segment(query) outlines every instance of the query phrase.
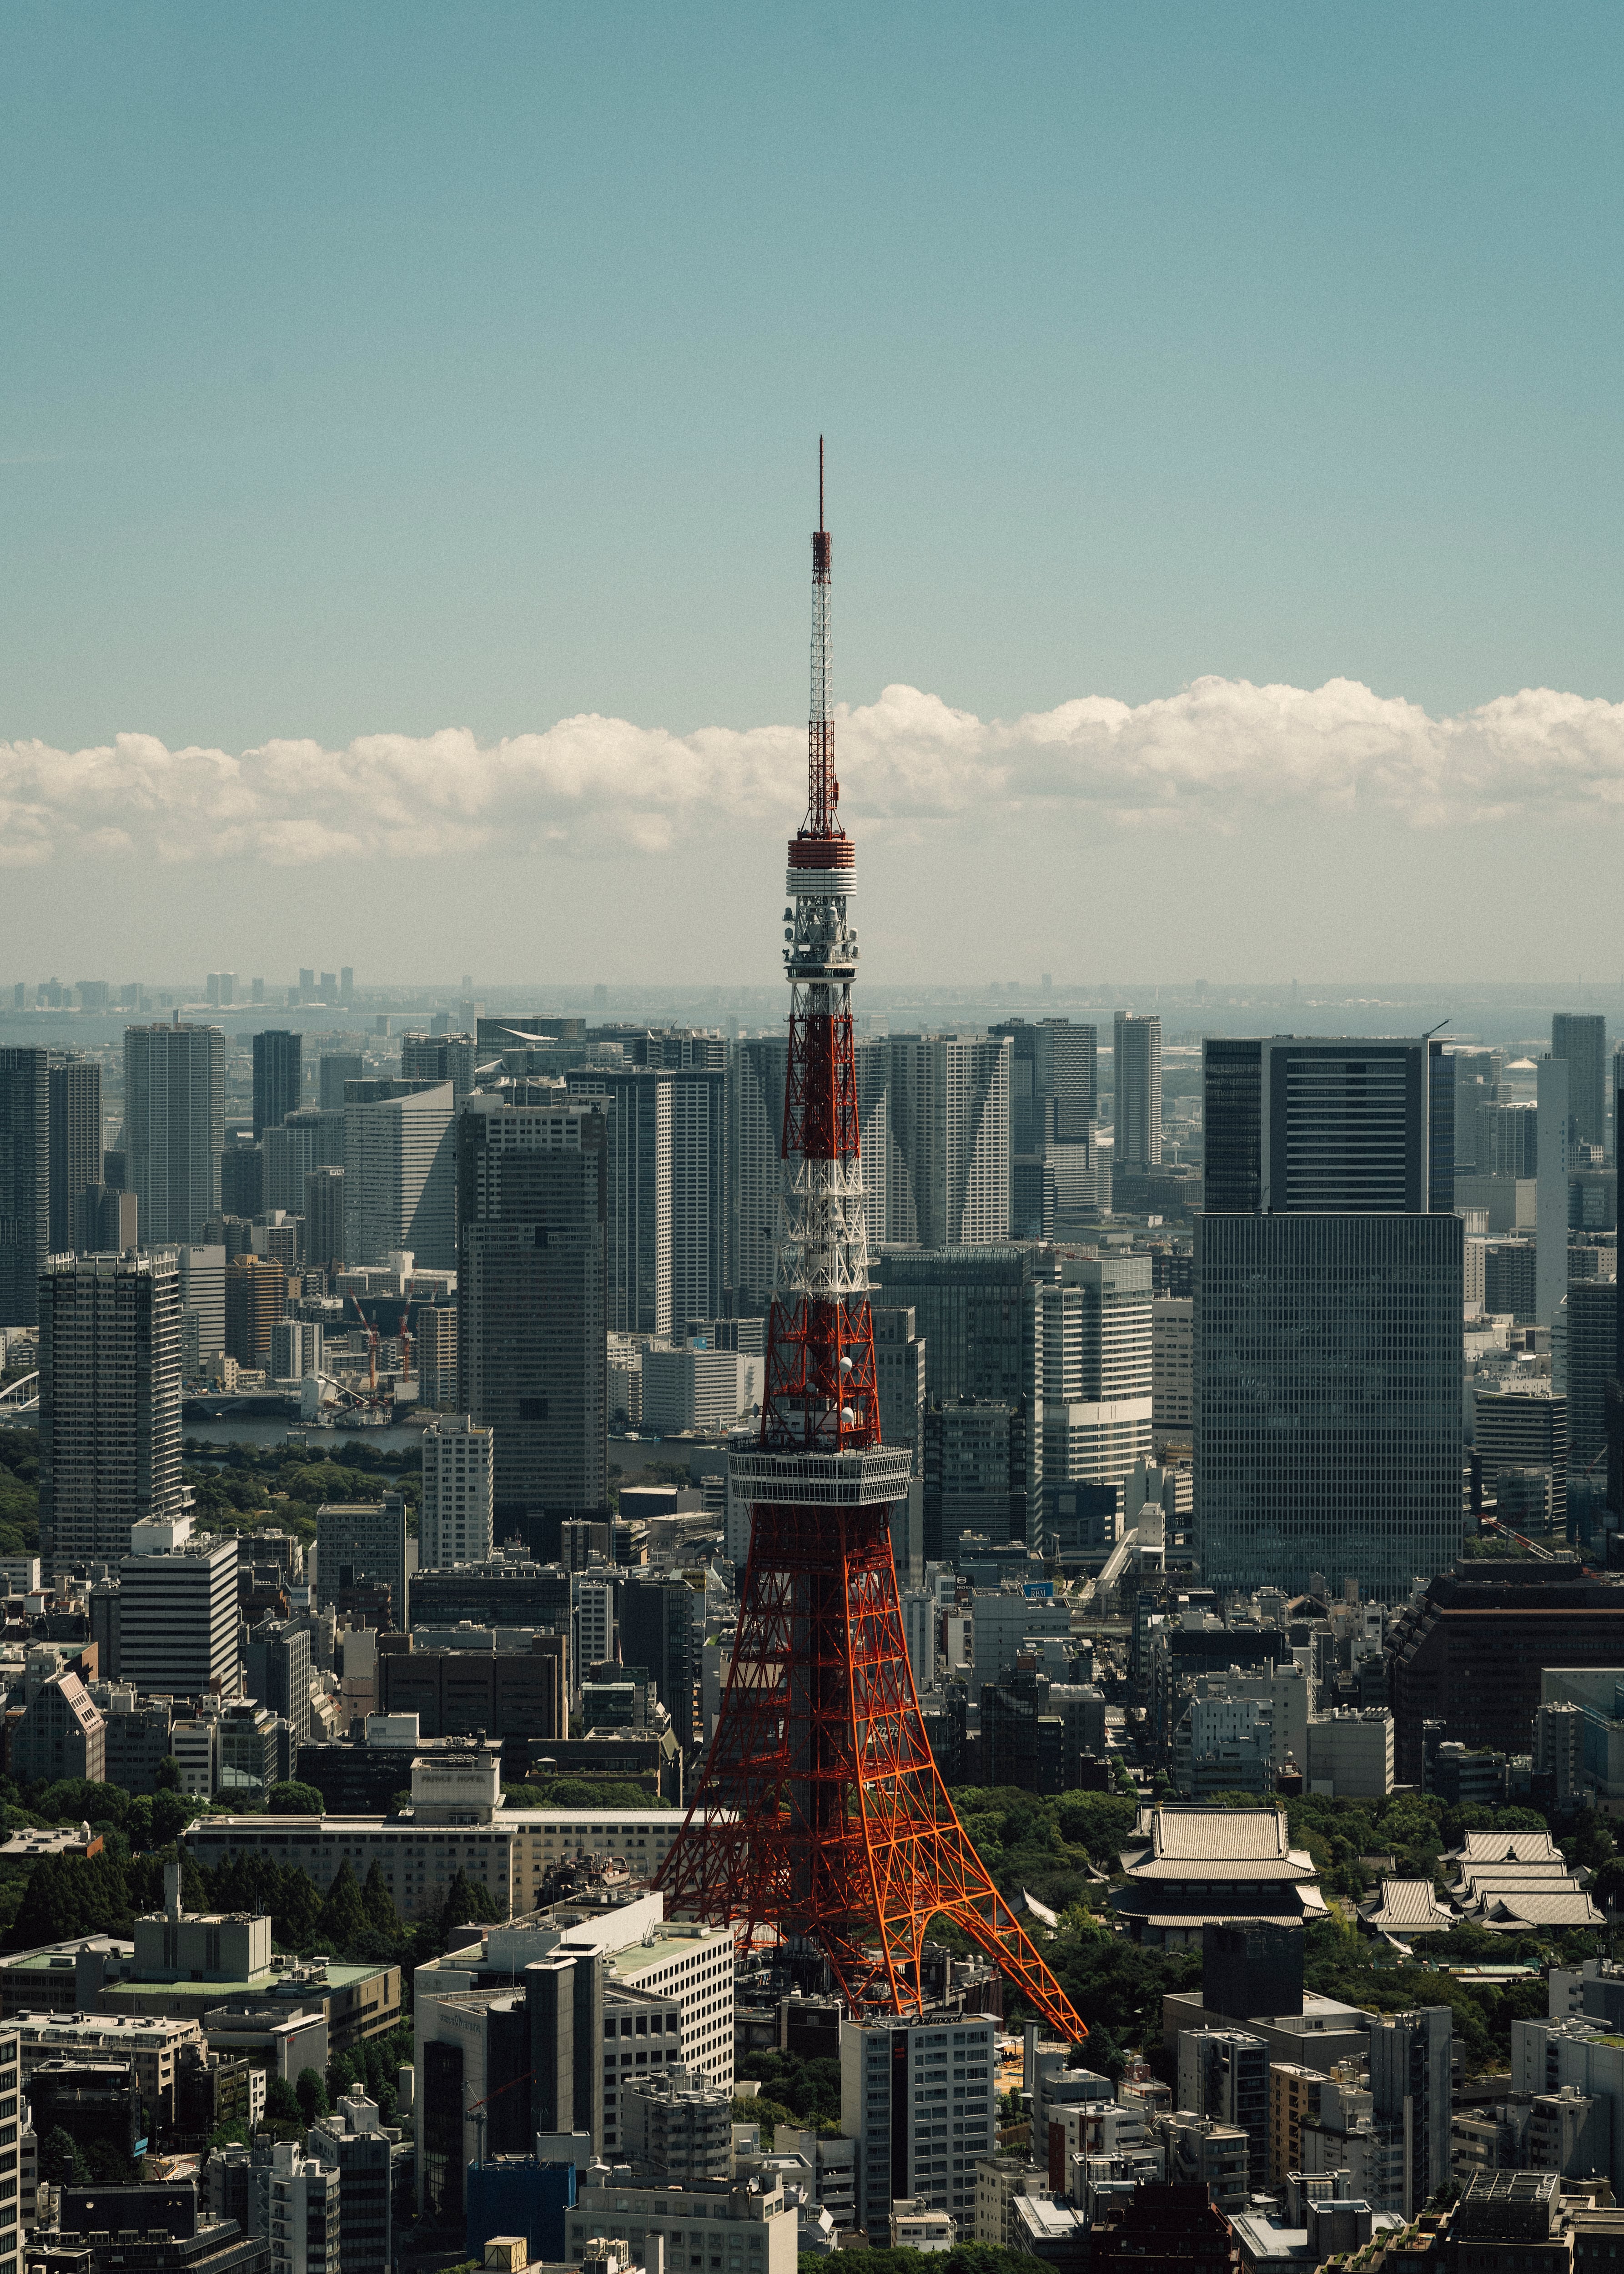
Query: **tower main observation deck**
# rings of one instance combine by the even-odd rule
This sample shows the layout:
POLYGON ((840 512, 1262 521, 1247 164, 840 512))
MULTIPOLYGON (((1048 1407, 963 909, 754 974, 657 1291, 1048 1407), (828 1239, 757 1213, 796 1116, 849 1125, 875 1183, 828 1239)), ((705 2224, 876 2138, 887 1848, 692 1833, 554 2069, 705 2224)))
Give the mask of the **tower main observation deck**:
POLYGON ((718 1726, 689 1811, 659 1874, 669 1911, 731 1923, 742 1938, 771 1929, 793 1946, 820 1950, 853 2014, 921 2011, 923 1946, 933 1918, 949 1921, 984 1950, 1054 2030, 1074 2040, 1087 2033, 960 1826, 924 1730, 907 1653, 890 1532, 890 1509, 909 1488, 910 1453, 881 1442, 865 1226, 851 1004, 859 944, 848 911, 858 884, 853 843, 839 822, 831 712, 831 539, 823 523, 820 443, 820 524, 813 538, 812 686, 807 815, 788 847, 783 960, 791 991, 781 1208, 759 1443, 732 1461, 733 1488, 751 1504, 751 1538, 734 1649, 718 1726))

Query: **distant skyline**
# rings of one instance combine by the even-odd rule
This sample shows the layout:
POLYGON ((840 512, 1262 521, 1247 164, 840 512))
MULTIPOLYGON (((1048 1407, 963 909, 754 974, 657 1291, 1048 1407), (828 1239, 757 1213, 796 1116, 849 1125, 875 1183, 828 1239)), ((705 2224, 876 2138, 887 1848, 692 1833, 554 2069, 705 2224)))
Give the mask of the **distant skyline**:
POLYGON ((1624 22, 1616 8, 1207 7, 726 7, 299 4, 254 13, 90 1, 13 11, 1 116, 8 320, 0 365, 0 978, 259 964, 384 960, 432 932, 435 966, 738 984, 771 976, 777 843, 797 822, 816 433, 829 433, 840 748, 861 857, 865 983, 1023 971, 1464 977, 1489 968, 1555 984, 1613 960, 1624 753, 1617 132, 1624 22))

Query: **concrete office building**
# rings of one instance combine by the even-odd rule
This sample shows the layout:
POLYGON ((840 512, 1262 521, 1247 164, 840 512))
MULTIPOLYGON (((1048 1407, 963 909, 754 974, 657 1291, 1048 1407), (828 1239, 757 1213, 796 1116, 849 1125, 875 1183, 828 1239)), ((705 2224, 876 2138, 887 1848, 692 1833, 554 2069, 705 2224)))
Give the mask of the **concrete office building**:
POLYGON ((0 1048, 0 1326, 33 1326, 39 1318, 38 1279, 51 1242, 49 1126, 49 1054, 45 1050, 0 1048))
POLYGON ((1086 1484, 1117 1489, 1139 1461, 1151 1459, 1153 1432, 1153 1299, 1151 1257, 1115 1255, 1103 1259, 1064 1257, 1058 1281, 1034 1287, 1034 1337, 1041 1374, 1034 1368, 1034 1389, 1041 1397, 1041 1481, 1046 1495, 1056 1487, 1086 1484))
POLYGON ((454 1092, 450 1082, 421 1087, 389 1081, 350 1082, 344 1111, 344 1253, 350 1266, 385 1262, 391 1252, 411 1251, 421 1268, 441 1270, 455 1269, 455 1223, 454 1092))
POLYGON ((167 1523, 140 1523, 132 1527, 128 1551, 119 1561, 119 1679, 141 1694, 194 1698, 234 1696, 239 1689, 237 1580, 239 1556, 235 1536, 192 1535, 192 1517, 182 1516, 167 1523))
POLYGON ((309 1170, 304 1179, 303 1200, 305 1261, 312 1268, 331 1271, 343 1268, 346 1261, 345 1237, 345 1171, 338 1166, 323 1166, 309 1170))
POLYGON ((1056 1277, 1054 1252, 1038 1246, 1005 1243, 927 1249, 883 1248, 876 1259, 873 1276, 878 1300, 914 1310, 916 1334, 923 1340, 926 1396, 943 1402, 963 1396, 1010 1400, 1032 1389, 1034 1284, 1056 1277))
POLYGON ((1606 1020, 1604 1013, 1556 1013, 1552 1018, 1551 1057, 1566 1061, 1568 1067, 1568 1104, 1574 1138, 1578 1144, 1602 1147, 1606 1143, 1606 1083, 1607 1080, 1606 1020))
POLYGON ((301 1035, 293 1030, 267 1030, 252 1035, 252 1131, 256 1142, 299 1109, 303 1102, 301 1035))
POLYGON ((435 1035, 409 1034, 401 1039, 401 1074, 403 1079, 437 1083, 451 1082, 458 1109, 475 1086, 477 1050, 472 1035, 435 1035))
POLYGON ((320 1372, 323 1365, 323 1327, 319 1323, 305 1320, 282 1318, 273 1326, 270 1337, 269 1370, 272 1379, 278 1382, 300 1382, 320 1372))
POLYGON ((297 1745, 303 1746, 311 1737, 312 1721, 311 1692, 312 1672, 311 1636, 307 1627, 290 1620, 268 1619, 250 1629, 244 1663, 243 1686, 244 1693, 289 1725, 297 1745))
POLYGON ((1581 1475, 1606 1447, 1605 1384, 1618 1374, 1617 1320, 1619 1289, 1616 1282, 1598 1279, 1570 1282, 1566 1302, 1565 1378, 1553 1386, 1567 1391, 1568 1465, 1571 1474, 1581 1475))
POLYGON ((387 1494, 381 1503, 323 1504, 317 1512, 315 1582, 317 1608, 330 1609, 342 1593, 354 1587, 381 1584, 389 1587, 393 1623, 400 1631, 410 1628, 405 1502, 396 1494, 387 1494))
POLYGON ((71 1249, 81 1253, 121 1253, 139 1246, 139 1208, 135 1193, 98 1184, 83 1186, 76 1195, 71 1249))
POLYGON ((221 1211, 221 1156, 224 1147, 224 1038, 218 1028, 177 1023, 130 1027, 124 1036, 124 1148, 127 1164, 126 1185, 137 1193, 141 1237, 149 1246, 203 1240, 206 1222, 221 1211))
POLYGON ((1142 1173, 1161 1163, 1162 1154, 1162 1032, 1160 1014, 1142 1015, 1119 1011, 1115 1016, 1113 1076, 1115 1097, 1113 1168, 1142 1173))
POLYGON ((357 1053, 323 1053, 320 1058, 317 1103, 322 1111, 342 1112, 346 1103, 347 1084, 365 1079, 365 1068, 364 1057, 357 1053))
POLYGON ((886 1169, 886 1235, 892 1242, 925 1248, 973 1245, 1008 1239, 1010 1197, 1010 1074, 1012 1045, 1007 1036, 981 1040, 929 1035, 891 1038, 886 1169))
MULTIPOLYGON (((480 1095, 470 1099, 459 1123, 458 1179, 460 1239, 457 1371, 459 1392, 473 1421, 494 1431, 493 1502, 497 1528, 530 1512, 590 1513, 605 1505, 607 1487, 606 1184, 616 1119, 628 1099, 618 1093, 608 1113, 590 1099, 553 1108, 509 1106, 480 1095)), ((630 1103, 648 1103, 643 1093, 632 1091, 630 1103)))
POLYGON ((1459 1549, 1462 1448, 1460 1383, 1464 1226, 1454 1211, 1453 1065, 1433 1043, 1281 1038, 1208 1040, 1204 1050, 1207 1213, 1198 1218, 1195 1247, 1193 1486, 1205 1580, 1219 1589, 1304 1588, 1312 1570, 1350 1578, 1382 1600, 1403 1600, 1416 1579, 1447 1567, 1459 1549))
POLYGON ((1155 1297, 1152 1307, 1152 1423, 1155 1432, 1174 1434, 1188 1432, 1193 1422, 1193 1300, 1188 1297, 1155 1297))
POLYGON ((872 1310, 882 1442, 888 1446, 908 1445, 914 1456, 914 1475, 922 1476, 924 1414, 926 1397, 926 1352, 923 1337, 916 1330, 915 1314, 911 1307, 892 1307, 876 1303, 872 1310))
MULTIPOLYGON (((78 1209, 81 1195, 92 1188, 103 1189, 102 1066, 95 1059, 72 1054, 53 1059, 49 1071, 49 1246, 54 1254, 86 1245, 77 1237, 78 1209)), ((94 1252, 136 1243, 97 1240, 90 1244, 94 1252)))
POLYGON ((176 1250, 179 1283, 182 1368, 186 1378, 195 1378, 207 1367, 215 1354, 226 1348, 225 1294, 226 1250, 223 1245, 181 1244, 176 1250))
POLYGON ((1529 1381, 1507 1389, 1481 1384, 1474 1391, 1473 1449, 1480 1466, 1485 1499, 1496 1498, 1500 1469, 1548 1469, 1551 1479, 1552 1531, 1565 1539, 1568 1467, 1568 1401, 1546 1382, 1529 1381))
POLYGON ((966 2223, 974 2217, 977 2162, 996 2149, 997 2022, 991 2017, 948 2012, 840 2024, 841 2130, 858 2143, 856 2225, 868 2233, 883 2231, 893 2201, 917 2197, 966 2223))
POLYGON ((224 1274, 225 1350, 240 1366, 265 1369, 270 1365, 273 1330, 285 1314, 288 1294, 288 1269, 269 1256, 250 1254, 233 1258, 224 1274))
POLYGON ((492 1553, 493 1504, 493 1434, 490 1427, 471 1422, 465 1414, 454 1414, 429 1425, 423 1434, 419 1568, 484 1562, 492 1553))
POLYGON ((41 1562, 49 1573, 79 1562, 114 1562, 128 1552, 134 1524, 174 1521, 183 1510, 179 1275, 173 1254, 154 1254, 51 1259, 40 1282, 40 1510, 41 1562))
POLYGON ((416 1344, 419 1404, 435 1411, 456 1410, 460 1404, 457 1364, 457 1307, 454 1305, 421 1306, 417 1314, 416 1344))
POLYGON ((680 1329, 690 1320, 717 1318, 724 1314, 729 1284, 727 1236, 728 1184, 726 1076, 722 1066, 691 1065, 670 1071, 672 1142, 671 1230, 673 1325, 680 1329))

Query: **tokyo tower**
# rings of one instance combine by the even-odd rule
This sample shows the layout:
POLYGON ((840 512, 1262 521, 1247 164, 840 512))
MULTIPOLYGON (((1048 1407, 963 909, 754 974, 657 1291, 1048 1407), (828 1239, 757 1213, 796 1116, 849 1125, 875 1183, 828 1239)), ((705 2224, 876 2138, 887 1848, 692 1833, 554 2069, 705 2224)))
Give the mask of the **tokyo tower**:
POLYGON ((831 721, 831 538, 824 526, 821 440, 818 530, 814 534, 808 805, 788 853, 783 961, 791 992, 781 1205, 759 1443, 732 1461, 733 1488, 751 1504, 751 1537, 736 1638, 716 1735, 688 1816, 659 1874, 669 1911, 733 1924, 742 1939, 771 1928, 793 1946, 821 1951, 853 2014, 922 2011, 922 1946, 933 1918, 947 1920, 981 1946, 1058 2035, 1079 2040, 1086 2030, 993 1883, 958 1820, 927 1738, 908 1660, 890 1532, 890 1508, 908 1490, 910 1454, 881 1444, 863 1205, 851 999, 859 950, 847 910, 857 885, 853 845, 840 824, 831 721))

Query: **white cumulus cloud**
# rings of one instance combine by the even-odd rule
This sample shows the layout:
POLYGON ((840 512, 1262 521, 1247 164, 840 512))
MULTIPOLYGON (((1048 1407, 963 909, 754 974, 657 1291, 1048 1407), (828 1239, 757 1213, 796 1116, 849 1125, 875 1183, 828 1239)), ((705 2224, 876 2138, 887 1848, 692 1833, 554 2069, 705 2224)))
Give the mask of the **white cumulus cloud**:
MULTIPOLYGON (((1048 832, 1103 821, 1236 829, 1261 810, 1380 811, 1419 827, 1551 814, 1601 819, 1624 807, 1624 704, 1534 689, 1446 718, 1343 679, 1311 690, 1206 677, 1175 695, 1136 705, 1094 696, 1012 719, 985 721, 911 686, 888 686, 875 702, 838 714, 837 759, 853 823, 925 832, 1037 815, 1048 832)), ((685 735, 586 713, 488 745, 454 727, 425 737, 372 734, 335 750, 308 741, 272 741, 242 752, 167 746, 139 733, 72 752, 34 742, 0 744, 0 867, 33 868, 76 855, 104 861, 252 861, 285 868, 327 862, 547 851, 592 859, 673 852, 727 816, 731 825, 787 832, 797 820, 806 744, 801 726, 701 729, 685 735)))

